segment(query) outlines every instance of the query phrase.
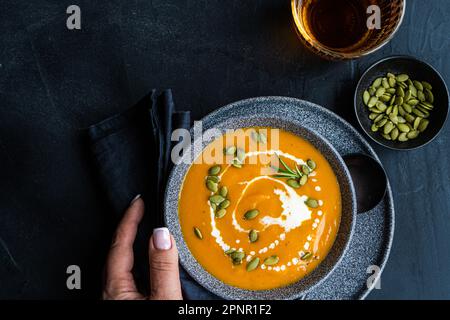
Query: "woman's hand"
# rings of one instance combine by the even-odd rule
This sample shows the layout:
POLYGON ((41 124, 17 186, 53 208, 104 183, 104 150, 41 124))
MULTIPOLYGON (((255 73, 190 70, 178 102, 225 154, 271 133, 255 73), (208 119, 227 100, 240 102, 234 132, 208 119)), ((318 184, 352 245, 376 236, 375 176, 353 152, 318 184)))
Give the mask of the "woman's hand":
POLYGON ((178 254, 175 242, 167 228, 159 228, 154 230, 149 242, 150 283, 151 293, 149 297, 144 296, 138 292, 135 283, 132 273, 134 261, 133 245, 136 235, 138 226, 144 214, 144 201, 138 196, 131 204, 125 213, 116 231, 108 257, 106 267, 106 282, 103 291, 103 299, 114 300, 139 300, 143 299, 160 300, 182 300, 181 287, 179 278, 178 259, 178 254))

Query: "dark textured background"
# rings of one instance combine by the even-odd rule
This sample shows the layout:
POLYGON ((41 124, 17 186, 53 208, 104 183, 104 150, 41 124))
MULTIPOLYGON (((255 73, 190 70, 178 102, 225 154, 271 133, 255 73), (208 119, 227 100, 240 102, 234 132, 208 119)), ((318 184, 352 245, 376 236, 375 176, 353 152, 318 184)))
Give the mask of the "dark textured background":
MULTIPOLYGON (((394 54, 409 54, 428 61, 441 71, 448 84, 450 77, 450 2, 446 0, 409 0, 404 23, 393 41, 376 54, 351 62, 326 62, 304 50, 296 37, 290 15, 290 4, 288 0, 230 1, 207 0, 183 1, 168 0, 100 1, 22 1, 2 0, 0 8, 0 298, 98 298, 101 286, 100 275, 112 228, 108 206, 95 181, 92 167, 87 157, 82 138, 83 128, 132 105, 153 87, 172 87, 178 108, 190 110, 195 120, 220 106, 239 99, 264 95, 283 95, 301 98, 327 107, 356 125, 352 109, 352 96, 357 80, 365 68, 378 59, 394 54), (74 2, 82 9, 82 31, 68 31, 65 25, 66 7, 74 2), (66 290, 66 266, 77 263, 82 268, 82 291, 66 290)), ((425 148, 409 152, 394 152, 374 145, 386 168, 394 191, 396 211, 396 229, 393 249, 382 279, 382 289, 373 292, 369 298, 450 298, 450 157, 449 124, 438 138, 425 148)))

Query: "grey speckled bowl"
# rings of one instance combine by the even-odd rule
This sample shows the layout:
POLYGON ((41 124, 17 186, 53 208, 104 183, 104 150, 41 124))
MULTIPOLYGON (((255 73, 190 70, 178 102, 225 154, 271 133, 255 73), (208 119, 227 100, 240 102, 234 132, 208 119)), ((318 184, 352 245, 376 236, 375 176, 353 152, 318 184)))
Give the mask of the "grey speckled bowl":
MULTIPOLYGON (((288 105, 289 99, 279 101, 279 105, 269 98, 256 98, 237 102, 226 106, 203 118, 203 149, 214 137, 208 136, 207 129, 216 128, 223 132, 227 129, 261 126, 284 129, 301 137, 313 144, 325 157, 333 168, 339 182, 342 198, 342 211, 341 222, 336 240, 329 254, 315 270, 307 276, 299 281, 287 286, 268 290, 246 290, 225 284, 206 271, 197 261, 190 251, 183 237, 180 226, 178 215, 178 199, 184 177, 190 166, 183 163, 175 166, 169 178, 166 192, 165 207, 165 221, 169 229, 174 236, 179 250, 181 264, 190 275, 200 284, 218 296, 228 299, 290 299, 299 298, 329 275, 339 263, 348 246, 349 241, 353 234, 356 216, 356 203, 355 192, 349 172, 343 160, 331 144, 322 137, 309 129, 290 112, 288 105)), ((196 158, 203 150, 194 150, 195 140, 191 147, 191 152, 196 158)))

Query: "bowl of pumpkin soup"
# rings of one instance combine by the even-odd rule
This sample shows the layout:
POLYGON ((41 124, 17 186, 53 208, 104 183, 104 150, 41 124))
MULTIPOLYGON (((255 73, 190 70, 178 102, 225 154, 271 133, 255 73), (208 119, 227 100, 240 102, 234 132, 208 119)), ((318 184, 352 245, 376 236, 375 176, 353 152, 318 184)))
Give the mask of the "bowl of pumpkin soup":
POLYGON ((230 117, 205 130, 201 137, 194 141, 169 178, 165 207, 165 220, 179 247, 181 264, 194 279, 206 288, 219 296, 229 299, 291 299, 300 297, 328 276, 338 264, 344 254, 353 231, 356 211, 355 193, 349 173, 342 159, 332 146, 321 136, 298 123, 280 118, 260 115, 254 117, 234 119, 230 117))

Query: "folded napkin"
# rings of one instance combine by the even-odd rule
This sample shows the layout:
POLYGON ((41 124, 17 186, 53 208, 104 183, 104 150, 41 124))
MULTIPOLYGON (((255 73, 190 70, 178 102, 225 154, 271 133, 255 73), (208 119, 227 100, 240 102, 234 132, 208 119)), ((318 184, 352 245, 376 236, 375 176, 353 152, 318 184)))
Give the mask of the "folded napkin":
MULTIPOLYGON (((170 158, 170 152, 172 147, 171 138, 172 131, 178 128, 190 129, 190 112, 179 112, 175 110, 171 90, 160 91, 154 90, 134 106, 123 113, 112 117, 88 128, 88 136, 91 154, 97 166, 99 180, 112 209, 114 215, 113 219, 117 222, 136 194, 141 194, 145 202, 146 212, 139 229, 135 244, 135 279, 141 292, 146 292, 146 284, 148 284, 148 239, 153 228, 163 226, 163 201, 166 182, 172 166, 170 158)), ((184 297, 188 299, 201 299, 216 298, 211 294, 202 288, 189 277, 184 270, 180 270, 184 297)))

